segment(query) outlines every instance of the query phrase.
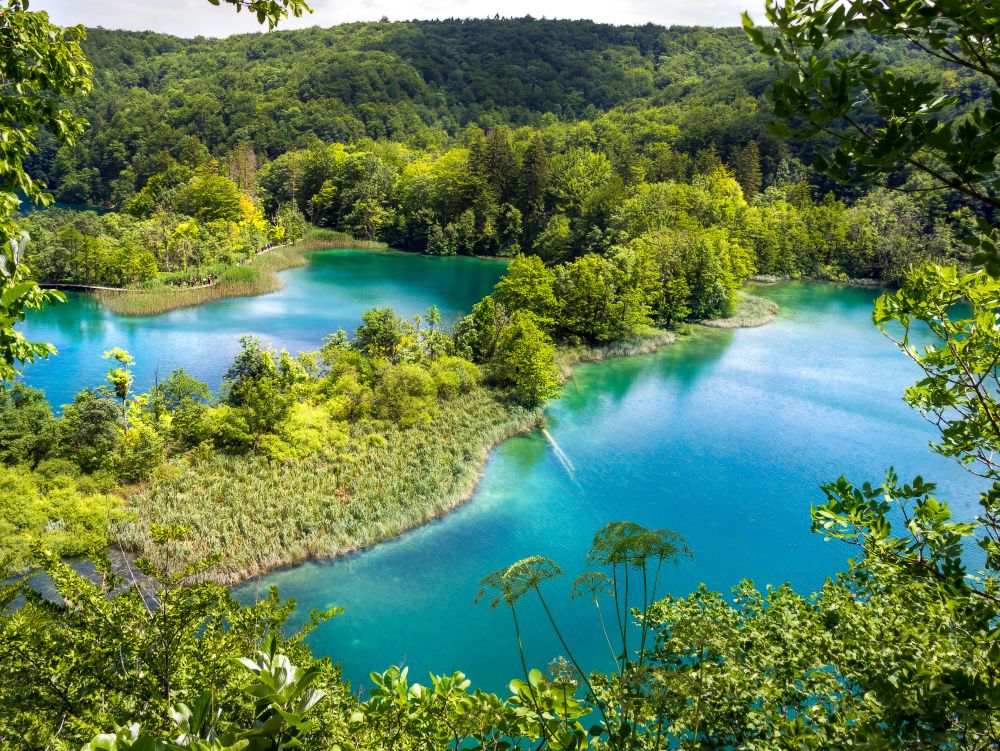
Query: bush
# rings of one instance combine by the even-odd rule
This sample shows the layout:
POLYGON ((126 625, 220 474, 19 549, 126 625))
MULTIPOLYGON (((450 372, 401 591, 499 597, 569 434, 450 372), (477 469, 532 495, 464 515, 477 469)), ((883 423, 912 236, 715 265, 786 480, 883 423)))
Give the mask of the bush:
POLYGON ((276 433, 263 436, 259 442, 259 448, 264 455, 279 461, 289 461, 295 459, 303 459, 312 455, 333 452, 348 441, 348 435, 346 431, 323 406, 308 402, 299 402, 294 405, 276 433))
POLYGON ((16 383, 8 390, 0 390, 0 464, 38 463, 51 451, 55 439, 56 421, 42 391, 16 383))
POLYGON ((380 380, 375 389, 375 397, 376 413, 378 417, 394 421, 403 427, 410 427, 419 422, 430 422, 434 411, 437 388, 431 374, 419 366, 411 363, 404 363, 399 365, 389 366, 382 371, 380 380))
POLYGON ((165 457, 165 445, 161 436, 149 426, 140 424, 135 426, 126 434, 122 435, 114 452, 109 459, 109 468, 120 481, 131 484, 147 480, 158 465, 163 462, 165 457))
POLYGON ((32 543, 37 543, 60 555, 73 556, 106 546, 109 519, 119 503, 115 496, 94 492, 92 486, 79 484, 73 474, 75 465, 65 460, 55 460, 47 463, 44 475, 17 467, 0 467, 0 558, 10 556, 14 568, 21 568, 27 564, 32 543))
POLYGON ((438 394, 443 398, 452 398, 460 394, 467 392, 480 383, 482 377, 480 369, 473 363, 461 357, 453 356, 445 356, 431 364, 431 374, 437 387, 438 394))

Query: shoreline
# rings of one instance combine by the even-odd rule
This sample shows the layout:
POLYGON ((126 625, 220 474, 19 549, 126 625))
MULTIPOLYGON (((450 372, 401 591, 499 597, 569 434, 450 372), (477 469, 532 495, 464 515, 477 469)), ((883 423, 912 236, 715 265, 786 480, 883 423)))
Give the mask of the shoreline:
POLYGON ((539 414, 511 428, 509 432, 493 439, 480 450, 481 456, 466 489, 461 493, 457 493, 440 508, 434 510, 412 523, 401 526, 389 534, 368 542, 362 542, 342 548, 328 555, 309 554, 252 571, 235 571, 223 576, 206 575, 204 579, 232 588, 237 588, 269 574, 292 569, 310 562, 321 564, 330 563, 352 555, 362 553, 377 546, 397 539, 410 532, 443 519, 471 500, 482 481, 490 456, 499 445, 515 437, 528 434, 540 427, 545 415, 539 414))
POLYGON ((895 283, 872 278, 846 278, 842 279, 807 276, 795 278, 784 276, 760 274, 750 277, 747 281, 754 283, 767 285, 779 283, 796 282, 804 282, 830 284, 853 288, 868 289, 894 289, 895 283))
MULTIPOLYGON (((428 498, 424 510, 414 509, 397 524, 380 522, 371 535, 362 535, 345 545, 318 544, 310 538, 301 539, 294 550, 282 549, 262 556, 251 565, 206 572, 205 579, 230 587, 238 587, 273 572, 290 569, 308 562, 327 563, 369 549, 430 523, 440 520, 471 500, 480 486, 492 454, 500 444, 519 435, 527 434, 546 425, 544 410, 535 409, 519 415, 517 409, 506 405, 499 432, 489 435, 490 420, 479 418, 481 422, 471 426, 474 435, 483 435, 486 439, 450 468, 456 483, 436 498, 428 498)), ((560 347, 556 356, 563 384, 570 379, 574 365, 651 354, 684 339, 673 332, 651 327, 645 331, 628 339, 599 346, 560 347)), ((120 529, 114 538, 117 543, 134 554, 148 554, 141 545, 130 544, 125 530, 120 529)), ((329 504, 335 504, 336 491, 322 494, 329 504)), ((772 318, 765 320, 753 320, 744 327, 766 325, 772 318)), ((212 539, 211 530, 201 528, 199 536, 212 539)), ((500 398, 494 394, 494 401, 501 402, 500 398)), ((246 466, 255 461, 247 458, 246 466)))
MULTIPOLYGON (((80 290, 89 293, 104 307, 116 315, 132 317, 154 316, 219 300, 262 295, 279 291, 283 285, 278 272, 307 264, 305 257, 311 251, 336 248, 357 248, 369 250, 386 250, 388 245, 358 239, 337 233, 311 229, 301 240, 258 253, 245 264, 228 267, 220 272, 215 283, 198 287, 174 288, 162 284, 149 288, 121 288, 93 287, 80 290)), ((78 289, 83 285, 61 285, 78 289)))
POLYGON ((754 328, 766 325, 774 321, 777 317, 780 307, 777 303, 767 298, 746 292, 740 292, 736 309, 731 316, 700 321, 700 325, 705 327, 719 329, 754 328))

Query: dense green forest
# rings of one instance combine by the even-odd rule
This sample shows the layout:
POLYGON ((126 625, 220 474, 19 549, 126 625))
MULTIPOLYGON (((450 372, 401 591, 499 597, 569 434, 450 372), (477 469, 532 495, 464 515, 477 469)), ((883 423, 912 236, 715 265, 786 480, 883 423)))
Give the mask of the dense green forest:
POLYGON ((962 260, 969 254, 958 240, 975 225, 975 214, 952 194, 918 190, 907 194, 879 189, 851 201, 819 194, 802 169, 785 159, 770 185, 766 185, 758 143, 750 140, 728 168, 712 146, 690 156, 672 146, 680 133, 654 109, 631 113, 610 112, 593 121, 553 122, 540 128, 497 126, 487 133, 474 124, 464 128, 453 145, 436 149, 414 148, 398 142, 363 140, 350 145, 336 143, 288 152, 260 165, 251 146, 244 144, 228 152, 223 162, 212 160, 204 150, 187 165, 166 156, 166 166, 125 199, 120 211, 104 213, 61 211, 35 212, 23 224, 33 238, 28 257, 43 281, 120 285, 148 282, 159 272, 186 272, 203 277, 206 269, 247 260, 267 244, 300 237, 306 222, 399 247, 435 254, 536 255, 551 266, 586 260, 627 275, 646 268, 658 279, 648 301, 663 323, 730 314, 740 283, 754 274, 897 281, 912 263, 925 259, 962 260))
MULTIPOLYGON (((373 23, 214 40, 183 40, 156 34, 91 30, 84 46, 95 67, 95 89, 80 108, 92 125, 72 146, 46 137, 28 166, 66 202, 109 206, 118 213, 103 217, 32 217, 34 266, 42 279, 119 285, 144 281, 156 273, 245 259, 267 242, 287 236, 306 221, 427 253, 502 255, 535 252, 551 264, 626 246, 653 255, 665 280, 683 277, 688 288, 736 285, 749 274, 897 279, 913 260, 962 257, 957 241, 974 224, 975 212, 957 192, 930 192, 920 178, 902 171, 891 179, 910 184, 906 195, 836 187, 805 167, 821 138, 790 145, 767 133, 769 64, 740 30, 613 26, 525 18, 512 20, 373 23), (699 247, 703 261, 675 259, 677 245, 699 247)), ((943 75, 955 108, 967 108, 987 95, 982 76, 970 71, 938 71, 911 47, 895 44, 878 50, 913 75, 943 75)), ((842 44, 845 51, 873 49, 874 41, 863 36, 842 44)), ((725 306, 700 304, 697 290, 685 307, 723 314, 725 306)))
MULTIPOLYGON (((808 157, 800 147, 770 135, 765 127, 770 109, 763 94, 772 77, 770 64, 738 28, 635 27, 526 18, 365 23, 215 39, 188 40, 157 34, 90 29, 82 46, 94 67, 94 91, 77 106, 92 126, 72 147, 45 138, 30 168, 57 188, 57 196, 74 203, 123 205, 123 197, 163 169, 167 155, 180 162, 203 161, 207 154, 221 161, 230 149, 249 143, 262 161, 321 143, 391 140, 422 150, 445 148, 471 122, 483 128, 591 121, 612 110, 622 117, 647 109, 656 123, 675 129, 666 143, 689 157, 713 145, 721 158, 731 165, 751 139, 760 143, 762 176, 770 184, 787 152, 808 157)), ((839 42, 847 50, 877 51, 895 70, 943 76, 947 94, 957 95, 963 106, 990 95, 985 77, 954 67, 946 70, 910 45, 860 36, 839 42)))
MULTIPOLYGON (((97 751, 249 751, 373 749, 583 749, 754 748, 996 749, 1000 683, 996 645, 1000 549, 1000 389, 996 234, 983 225, 966 253, 954 241, 996 207, 1000 70, 993 34, 1000 20, 992 4, 967 0, 929 4, 769 2, 767 32, 746 22, 746 32, 614 27, 533 20, 360 25, 214 41, 94 31, 88 50, 96 64, 91 131, 51 102, 89 89, 78 32, 61 32, 18 0, 1 1, 0 73, 17 81, 18 96, 0 95, 0 192, 0 528, 2 576, 31 565, 46 573, 58 597, 46 596, 17 578, 0 583, 0 746, 97 751), (302 639, 337 608, 313 613, 299 632, 288 627, 294 606, 273 592, 244 607, 219 582, 245 574, 248 558, 272 565, 397 532, 443 510, 468 488, 489 444, 538 421, 537 408, 559 391, 559 354, 671 339, 653 327, 733 311, 740 282, 752 273, 873 276, 901 281, 875 305, 874 321, 922 373, 904 399, 941 431, 932 448, 989 480, 978 519, 956 519, 928 481, 826 482, 811 513, 814 531, 855 547, 859 555, 811 596, 741 582, 728 598, 701 588, 685 596, 662 596, 661 571, 692 552, 678 533, 617 521, 598 529, 572 593, 592 602, 614 659, 612 671, 588 671, 546 600, 560 567, 543 556, 530 556, 484 576, 479 599, 509 611, 521 660, 505 698, 474 689, 462 672, 417 684, 399 667, 373 673, 367 697, 356 695, 329 658, 315 659, 302 639), (85 390, 57 417, 39 392, 13 382, 21 365, 54 354, 52 346, 24 339, 20 322, 61 296, 39 288, 29 271, 125 284, 162 270, 238 262, 306 221, 434 253, 513 255, 507 274, 453 331, 442 330, 436 310, 407 322, 385 307, 369 311, 352 337, 338 331, 316 352, 292 356, 247 337, 219 395, 178 370, 146 394, 134 393, 131 355, 112 348, 106 385, 85 390), (15 222, 16 192, 44 197, 21 164, 43 125, 52 132, 31 168, 71 201, 111 205, 108 215, 53 213, 15 222), (545 673, 527 665, 520 611, 528 598, 540 605, 564 653, 545 673), (759 130, 765 88, 777 119, 813 138, 802 150, 783 147, 759 130), (105 544, 111 524, 139 557, 114 571, 105 544), (858 184, 834 194, 803 170, 816 147, 822 173, 858 184), (940 99, 924 77, 950 61, 938 84, 957 99, 940 99), (942 343, 919 351, 909 337, 919 327, 942 343), (60 558, 78 552, 92 558, 85 575, 60 558), (824 126, 854 114, 855 131, 824 126), (250 531, 227 529, 220 506, 250 531), (906 190, 871 188, 880 178, 906 190)), ((301 0, 226 0, 273 24, 301 0)))

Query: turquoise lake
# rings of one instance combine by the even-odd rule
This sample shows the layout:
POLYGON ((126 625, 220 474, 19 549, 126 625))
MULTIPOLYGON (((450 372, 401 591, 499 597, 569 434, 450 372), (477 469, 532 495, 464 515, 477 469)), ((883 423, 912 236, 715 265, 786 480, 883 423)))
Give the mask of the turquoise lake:
POLYGON ((31 366, 24 380, 45 391, 53 404, 66 404, 81 387, 102 385, 108 366, 101 354, 114 346, 125 347, 136 359, 137 386, 148 389, 156 379, 181 366, 216 389, 238 350, 240 337, 249 333, 292 352, 318 349, 324 337, 341 328, 353 333, 364 311, 379 305, 393 306, 398 314, 411 317, 436 304, 445 322, 453 321, 489 292, 506 268, 504 263, 463 257, 438 258, 396 251, 342 250, 310 252, 308 265, 281 273, 285 287, 272 295, 222 300, 153 317, 116 317, 87 295, 70 292, 67 302, 31 316, 25 330, 28 337, 57 345, 60 356, 31 366))
MULTIPOLYGON (((855 481, 879 481, 890 464, 905 478, 918 473, 939 483, 939 497, 952 499, 959 515, 973 516, 982 482, 927 449, 934 430, 900 400, 903 391, 918 371, 871 324, 874 291, 793 282, 757 290, 782 305, 778 321, 759 329, 705 332, 652 355, 578 366, 560 398, 548 408, 548 430, 567 458, 564 462, 540 431, 512 439, 494 450, 473 499, 449 516, 360 554, 275 572, 238 590, 244 600, 273 584, 302 608, 343 606, 346 613, 321 626, 309 639, 315 651, 338 659, 356 686, 367 687, 367 673, 396 664, 410 665, 412 679, 426 681, 427 672, 463 671, 479 686, 498 691, 520 671, 509 613, 472 604, 484 574, 533 553, 548 555, 567 571, 565 576, 545 586, 576 655, 589 668, 607 667, 611 660, 591 607, 568 596, 594 532, 609 520, 626 519, 684 534, 697 557, 667 571, 667 590, 687 594, 701 583, 724 592, 746 576, 761 586, 788 582, 805 593, 842 568, 852 550, 810 533, 809 506, 822 498, 817 486, 842 474, 855 481)), ((82 385, 98 383, 105 368, 99 352, 118 343, 134 351, 146 380, 180 365, 216 385, 236 349, 239 335, 250 332, 292 350, 316 347, 322 336, 339 327, 353 329, 364 309, 380 303, 411 315, 434 303, 451 318, 487 292, 503 266, 472 260, 338 251, 313 255, 310 266, 285 273, 286 288, 271 296, 221 302, 150 319, 116 319, 81 297, 36 319, 29 334, 58 343, 62 369, 46 364, 29 368, 27 380, 64 402, 82 385)), ((521 618, 530 664, 542 668, 562 652, 538 607, 526 602, 521 618)))

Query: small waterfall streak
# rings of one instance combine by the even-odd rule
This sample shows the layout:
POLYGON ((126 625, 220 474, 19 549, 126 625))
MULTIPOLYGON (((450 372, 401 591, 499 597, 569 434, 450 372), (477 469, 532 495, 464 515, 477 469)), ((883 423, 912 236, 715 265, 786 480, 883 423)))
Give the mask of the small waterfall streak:
POLYGON ((561 448, 546 428, 541 428, 542 432, 550 444, 557 459, 565 470, 567 474, 577 487, 582 489, 582 487, 577 479, 574 465, 570 459, 561 448))

